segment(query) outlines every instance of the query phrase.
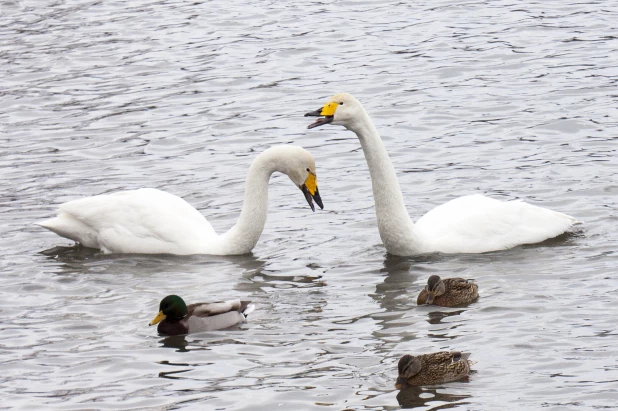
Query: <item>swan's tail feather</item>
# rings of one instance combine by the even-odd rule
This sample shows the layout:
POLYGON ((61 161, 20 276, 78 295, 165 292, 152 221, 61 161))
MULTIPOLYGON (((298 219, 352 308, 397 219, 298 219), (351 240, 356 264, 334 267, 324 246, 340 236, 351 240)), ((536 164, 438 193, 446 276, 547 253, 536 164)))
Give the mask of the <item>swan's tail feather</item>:
POLYGON ((547 239, 553 238, 571 230, 574 225, 581 224, 577 219, 569 215, 549 209, 523 203, 526 204, 526 223, 528 231, 532 234, 530 238, 524 239, 520 242, 521 244, 541 242, 547 239))
POLYGON ((56 218, 58 217, 54 218, 38 222, 34 223, 36 225, 47 229, 51 231, 53 231, 52 227, 54 226, 54 220, 58 219, 56 218))
POLYGON ((36 223, 35 224, 51 231, 62 237, 81 243, 83 246, 95 248, 99 248, 96 241, 97 235, 90 227, 71 215, 70 214, 61 212, 59 215, 53 218, 36 223))
POLYGON ((575 217, 570 216, 570 215, 558 212, 554 212, 557 214, 569 220, 572 225, 577 225, 582 224, 585 222, 576 219, 575 217))
POLYGON ((60 214, 59 216, 36 223, 35 224, 39 226, 49 230, 63 237, 67 238, 72 239, 70 236, 70 232, 68 228, 67 219, 63 218, 60 214))

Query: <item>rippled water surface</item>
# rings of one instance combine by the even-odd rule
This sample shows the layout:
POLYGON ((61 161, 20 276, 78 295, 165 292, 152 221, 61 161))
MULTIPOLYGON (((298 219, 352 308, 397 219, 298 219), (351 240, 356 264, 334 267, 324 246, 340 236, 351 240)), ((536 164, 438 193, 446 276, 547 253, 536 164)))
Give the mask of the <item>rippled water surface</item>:
POLYGON ((0 326, 1 406, 18 409, 176 409, 259 410, 445 408, 468 410, 540 409, 551 410, 613 408, 618 400, 617 266, 618 124, 618 4, 614 1, 281 1, 174 1, 0 0, 0 326), (304 146, 315 155, 325 210, 312 213, 298 190, 281 174, 271 179, 269 221, 253 254, 239 257, 105 255, 73 247, 72 243, 32 224, 53 215, 58 204, 80 197, 148 186, 178 194, 204 213, 219 233, 232 226, 240 211, 245 174, 254 155, 271 146, 290 143, 304 146), (362 101, 380 131, 396 167, 409 212, 414 220, 435 206, 462 194, 481 193, 500 199, 521 199, 570 214, 585 222, 581 233, 542 244, 487 254, 401 258, 387 255, 378 236, 368 170, 355 135, 337 126, 306 130, 305 112, 314 110, 336 91, 349 91, 362 101), (191 302, 239 297, 254 300, 258 308, 248 322, 229 330, 163 339, 148 325, 162 297, 173 292, 191 302), (444 349, 470 351, 477 363, 469 381, 395 392, 396 362, 403 355, 444 349), (482 297, 469 307, 454 309, 417 307, 416 295, 430 274, 475 278, 482 297))

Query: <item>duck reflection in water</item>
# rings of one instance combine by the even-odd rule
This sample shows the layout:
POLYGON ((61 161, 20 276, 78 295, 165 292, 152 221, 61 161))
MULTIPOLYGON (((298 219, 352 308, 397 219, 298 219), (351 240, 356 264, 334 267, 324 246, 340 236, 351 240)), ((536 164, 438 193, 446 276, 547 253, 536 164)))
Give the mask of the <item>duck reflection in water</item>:
POLYGON ((171 336, 168 336, 158 341, 163 347, 168 348, 172 348, 177 349, 178 352, 186 352, 190 351, 187 348, 189 344, 184 335, 175 335, 171 336))
POLYGON ((444 403, 428 409, 429 410, 433 410, 453 408, 467 404, 467 402, 461 402, 464 400, 471 397, 471 395, 461 394, 451 394, 438 392, 438 390, 442 390, 442 387, 434 388, 424 388, 415 386, 411 386, 398 391, 396 398, 400 406, 404 409, 409 409, 428 406, 429 403, 443 402, 444 403))
POLYGON ((444 319, 452 316, 456 316, 461 314, 467 310, 458 310, 456 311, 433 311, 428 313, 428 314, 427 322, 434 325, 441 324, 444 319))

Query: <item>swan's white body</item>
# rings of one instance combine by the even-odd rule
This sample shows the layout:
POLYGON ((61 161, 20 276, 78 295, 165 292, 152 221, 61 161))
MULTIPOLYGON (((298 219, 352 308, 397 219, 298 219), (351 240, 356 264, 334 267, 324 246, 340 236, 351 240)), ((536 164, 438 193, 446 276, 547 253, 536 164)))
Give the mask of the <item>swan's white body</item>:
POLYGON ((520 201, 503 202, 477 194, 457 198, 433 209, 418 220, 414 227, 422 241, 422 252, 465 253, 480 253, 511 248, 518 245, 536 243, 558 236, 568 230, 574 224, 574 219, 567 215, 520 201))
POLYGON ((236 224, 226 234, 218 235, 202 214, 178 196, 155 189, 147 188, 95 196, 71 201, 60 205, 57 217, 39 223, 39 225, 50 230, 63 237, 71 239, 87 247, 102 249, 104 253, 191 254, 230 255, 250 253, 258 240, 266 222, 268 204, 268 183, 272 172, 279 171, 287 174, 297 186, 302 187, 309 173, 315 176, 315 166, 313 158, 309 152, 297 146, 278 146, 269 149, 257 156, 251 165, 246 182, 244 202, 241 214, 236 224))
POLYGON ((503 202, 477 194, 454 199, 429 211, 414 224, 408 215, 395 171, 383 142, 368 115, 360 103, 349 94, 341 93, 336 95, 320 110, 306 115, 327 117, 316 120, 309 128, 329 123, 343 126, 355 133, 359 139, 370 171, 377 219, 380 236, 388 252, 395 255, 406 256, 435 252, 450 253, 480 253, 506 249, 519 245, 535 243, 558 236, 568 230, 577 220, 567 215, 520 201, 503 202))

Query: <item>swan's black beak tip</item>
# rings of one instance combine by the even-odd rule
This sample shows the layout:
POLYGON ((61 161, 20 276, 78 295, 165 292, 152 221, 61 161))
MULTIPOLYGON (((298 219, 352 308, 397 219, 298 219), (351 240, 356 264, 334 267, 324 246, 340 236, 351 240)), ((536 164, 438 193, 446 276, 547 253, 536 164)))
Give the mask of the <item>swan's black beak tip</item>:
POLYGON ((309 112, 304 115, 304 117, 319 117, 321 116, 322 108, 320 108, 314 111, 309 112))
POLYGON ((307 126, 308 130, 325 124, 331 123, 333 120, 333 116, 323 116, 322 118, 322 108, 319 109, 311 112, 306 113, 304 116, 307 117, 319 117, 315 122, 307 126))
POLYGON ((315 194, 312 196, 315 203, 321 208, 319 209, 324 209, 323 203, 317 187, 316 188, 315 194))
POLYGON ((308 204, 309 204, 313 212, 315 212, 315 207, 313 201, 322 209, 324 208, 323 205, 321 198, 318 191, 317 186, 315 193, 312 195, 309 191, 309 190, 304 183, 300 188, 304 195, 308 204))

